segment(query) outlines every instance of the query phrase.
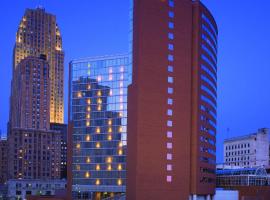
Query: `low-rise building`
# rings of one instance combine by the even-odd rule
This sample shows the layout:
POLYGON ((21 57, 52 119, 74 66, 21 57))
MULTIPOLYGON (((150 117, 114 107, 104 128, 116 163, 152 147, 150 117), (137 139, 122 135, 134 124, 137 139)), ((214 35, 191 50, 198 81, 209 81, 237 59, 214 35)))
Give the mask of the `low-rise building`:
POLYGON ((58 190, 65 190, 66 188, 66 180, 40 180, 22 179, 20 180, 16 179, 12 179, 7 181, 8 193, 8 198, 11 200, 20 199, 25 200, 27 195, 40 196, 54 196, 58 190))
POLYGON ((224 163, 229 166, 250 167, 265 166, 265 167, 269 166, 269 129, 263 128, 259 130, 255 133, 253 133, 248 135, 231 138, 224 141, 224 163))
POLYGON ((7 170, 8 170, 7 164, 8 158, 7 160, 8 148, 8 144, 6 139, 1 139, 0 137, 0 184, 4 184, 6 182, 7 178, 7 174, 8 174, 7 170))

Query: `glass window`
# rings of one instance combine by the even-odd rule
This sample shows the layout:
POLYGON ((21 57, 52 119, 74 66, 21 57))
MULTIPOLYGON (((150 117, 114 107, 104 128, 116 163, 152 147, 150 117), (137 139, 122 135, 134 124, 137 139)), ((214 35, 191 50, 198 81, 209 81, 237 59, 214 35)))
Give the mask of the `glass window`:
POLYGON ((172 154, 171 153, 167 153, 167 160, 172 160, 172 154))
POLYGON ((173 124, 171 120, 169 120, 168 119, 167 124, 168 127, 172 127, 173 124))
POLYGON ((169 16, 170 18, 174 18, 174 12, 173 11, 169 11, 169 16))
POLYGON ((172 105, 173 103, 173 99, 170 98, 169 97, 167 101, 168 105, 172 105))
POLYGON ((168 66, 168 72, 173 72, 173 66, 168 66))
POLYGON ((167 171, 172 171, 172 165, 171 164, 167 164, 167 171))
POLYGON ((172 131, 167 131, 167 138, 172 138, 172 131))
POLYGON ((169 86, 168 90, 168 94, 173 94, 173 88, 170 88, 169 86))
POLYGON ((168 38, 171 40, 175 39, 174 38, 174 34, 172 33, 168 33, 168 38))
POLYGON ((173 114, 173 113, 172 109, 168 109, 167 111, 167 115, 172 116, 173 114))
POLYGON ((166 180, 168 181, 166 182, 172 182, 172 176, 167 176, 166 180))
POLYGON ((172 51, 174 50, 174 45, 170 43, 169 45, 168 43, 168 49, 172 51))
POLYGON ((173 83, 173 77, 168 77, 168 83, 173 83))
POLYGON ((174 29, 174 23, 173 22, 169 22, 168 25, 168 26, 170 29, 174 29))
POLYGON ((174 1, 173 0, 169 0, 169 5, 170 7, 174 7, 174 1))
POLYGON ((168 60, 170 61, 174 61, 174 56, 170 54, 168 56, 168 60))
POLYGON ((167 143, 167 149, 172 149, 172 143, 167 143))

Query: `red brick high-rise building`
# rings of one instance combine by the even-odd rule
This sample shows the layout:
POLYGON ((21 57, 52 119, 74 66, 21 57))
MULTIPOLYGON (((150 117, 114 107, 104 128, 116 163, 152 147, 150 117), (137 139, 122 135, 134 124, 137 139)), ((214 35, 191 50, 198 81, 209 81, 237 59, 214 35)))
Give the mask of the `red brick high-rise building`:
POLYGON ((188 0, 134 0, 133 35, 133 84, 129 87, 128 110, 128 148, 127 181, 127 200, 160 200, 211 199, 215 192, 215 173, 216 149, 215 144, 216 138, 217 58, 217 37, 218 33, 217 26, 213 17, 209 11, 200 1, 188 0))

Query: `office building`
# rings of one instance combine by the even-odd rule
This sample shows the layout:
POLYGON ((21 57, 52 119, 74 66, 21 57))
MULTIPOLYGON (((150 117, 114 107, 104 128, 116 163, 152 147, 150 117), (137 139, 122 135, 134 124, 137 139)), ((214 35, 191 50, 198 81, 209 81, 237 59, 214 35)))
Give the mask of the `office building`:
POLYGON ((50 122, 57 123, 63 123, 64 119, 64 99, 63 95, 64 73, 64 54, 62 46, 62 39, 60 31, 56 21, 56 16, 45 12, 45 9, 41 8, 35 9, 27 9, 19 25, 16 36, 16 42, 14 47, 13 64, 13 74, 15 73, 16 69, 21 62, 21 61, 30 56, 33 57, 39 57, 41 53, 46 56, 50 69, 50 91, 48 91, 50 95, 50 110, 48 111, 50 114, 50 122))
POLYGON ((51 123, 50 125, 50 129, 52 130, 59 131, 61 134, 61 173, 60 178, 63 179, 67 179, 67 125, 65 124, 51 123))
POLYGON ((6 139, 1 139, 0 137, 0 185, 5 183, 7 181, 8 167, 7 163, 8 161, 8 144, 6 139))
POLYGON ((227 139, 224 142, 224 164, 230 166, 235 166, 243 168, 248 167, 258 167, 260 166, 269 167, 269 129, 263 128, 259 129, 256 133, 227 139))
POLYGON ((61 157, 61 133, 58 131, 46 131, 33 129, 29 129, 13 128, 9 135, 8 140, 9 151, 8 156, 8 179, 26 179, 28 180, 39 179, 45 180, 60 179, 61 157))
POLYGON ((11 127, 14 128, 32 129, 49 130, 50 128, 50 114, 49 110, 50 106, 50 86, 49 69, 49 65, 44 54, 39 57, 28 57, 23 59, 17 66, 13 74, 12 94, 11 101, 11 127))
POLYGON ((70 166, 68 178, 70 186, 72 185, 73 199, 89 199, 94 198, 98 199, 111 196, 125 192, 126 176, 126 137, 127 115, 127 87, 129 83, 129 69, 128 56, 123 55, 117 56, 108 56, 75 60, 70 63, 69 100, 69 137, 72 141, 69 154, 72 159, 70 166))
POLYGON ((132 84, 129 88, 128 94, 128 133, 127 180, 127 200, 146 200, 153 199, 157 200, 194 199, 212 199, 215 192, 216 133, 217 63, 217 38, 218 32, 216 23, 210 12, 200 1, 188 0, 134 0, 133 31, 133 63, 132 84))

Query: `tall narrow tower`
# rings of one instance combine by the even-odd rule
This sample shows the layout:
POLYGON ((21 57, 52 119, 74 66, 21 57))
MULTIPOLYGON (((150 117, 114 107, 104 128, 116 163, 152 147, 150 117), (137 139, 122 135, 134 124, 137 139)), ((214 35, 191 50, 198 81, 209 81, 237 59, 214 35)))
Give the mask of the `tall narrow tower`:
POLYGON ((181 200, 194 199, 211 199, 215 191, 216 126, 217 70, 217 26, 211 14, 200 1, 188 0, 134 0, 133 45, 133 71, 132 84, 129 88, 128 107, 128 127, 127 200, 173 200, 177 199, 181 200))
POLYGON ((63 94, 64 86, 63 88, 64 80, 64 53, 62 49, 62 38, 54 15, 46 13, 44 8, 38 8, 36 9, 27 9, 20 23, 16 36, 16 41, 14 49, 13 68, 13 77, 16 69, 22 60, 30 56, 34 57, 38 57, 42 54, 45 55, 49 64, 50 78, 50 123, 63 123, 64 119, 64 98, 63 94))

